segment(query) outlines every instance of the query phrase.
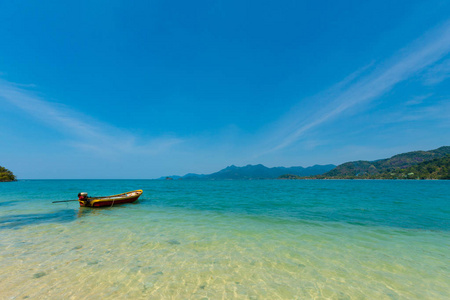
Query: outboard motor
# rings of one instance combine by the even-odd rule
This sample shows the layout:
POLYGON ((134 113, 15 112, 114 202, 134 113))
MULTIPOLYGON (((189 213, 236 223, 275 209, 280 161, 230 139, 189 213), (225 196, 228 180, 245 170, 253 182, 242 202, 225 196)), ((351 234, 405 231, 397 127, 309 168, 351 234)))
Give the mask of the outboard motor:
POLYGON ((86 196, 89 195, 85 192, 82 192, 78 194, 78 199, 81 201, 86 201, 88 197, 86 196))

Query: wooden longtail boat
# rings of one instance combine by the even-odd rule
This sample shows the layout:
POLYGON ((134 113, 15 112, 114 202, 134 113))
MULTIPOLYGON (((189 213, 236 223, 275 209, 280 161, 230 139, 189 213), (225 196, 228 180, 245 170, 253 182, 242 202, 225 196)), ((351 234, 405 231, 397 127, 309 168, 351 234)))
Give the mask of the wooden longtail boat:
POLYGON ((127 203, 131 203, 135 201, 140 197, 143 192, 142 190, 137 190, 115 195, 103 197, 87 197, 87 193, 81 193, 79 194, 85 194, 79 197, 79 202, 81 207, 99 207, 110 206, 127 203))

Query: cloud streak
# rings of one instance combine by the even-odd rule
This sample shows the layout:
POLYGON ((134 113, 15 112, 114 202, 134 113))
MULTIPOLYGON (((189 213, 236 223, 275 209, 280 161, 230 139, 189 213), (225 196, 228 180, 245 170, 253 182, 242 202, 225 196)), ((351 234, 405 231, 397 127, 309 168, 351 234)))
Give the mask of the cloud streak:
POLYGON ((327 102, 321 108, 304 120, 298 120, 302 107, 295 109, 281 121, 281 128, 275 134, 276 145, 270 147, 269 153, 284 149, 297 141, 306 133, 314 128, 340 116, 358 106, 371 103, 390 90, 399 83, 411 77, 438 62, 450 52, 450 20, 430 31, 378 67, 368 71, 362 70, 362 75, 358 73, 323 95, 318 96, 310 101, 327 102))
POLYGON ((92 153, 96 153, 104 155, 114 155, 122 153, 128 153, 154 155, 167 150, 174 145, 184 142, 181 139, 172 137, 162 137, 144 140, 128 132, 103 122, 98 121, 91 117, 74 110, 62 104, 48 102, 35 95, 31 92, 23 88, 27 86, 8 82, 4 80, 0 80, 0 98, 6 101, 52 128, 60 132, 69 138, 69 145, 92 153))

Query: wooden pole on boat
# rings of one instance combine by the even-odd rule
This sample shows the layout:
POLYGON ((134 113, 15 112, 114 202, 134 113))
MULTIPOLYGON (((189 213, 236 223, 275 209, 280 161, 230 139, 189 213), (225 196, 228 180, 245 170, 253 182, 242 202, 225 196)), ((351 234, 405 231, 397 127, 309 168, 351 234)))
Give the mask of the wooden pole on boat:
POLYGON ((51 203, 56 203, 67 202, 76 201, 80 201, 78 200, 63 200, 59 201, 54 201, 51 203))

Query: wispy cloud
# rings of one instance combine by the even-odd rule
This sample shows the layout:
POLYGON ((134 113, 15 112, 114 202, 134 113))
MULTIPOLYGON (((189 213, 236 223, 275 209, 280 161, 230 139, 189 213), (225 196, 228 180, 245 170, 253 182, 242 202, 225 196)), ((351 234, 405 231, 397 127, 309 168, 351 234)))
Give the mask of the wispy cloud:
POLYGON ((49 102, 37 96, 32 92, 26 89, 26 87, 34 87, 34 85, 25 85, 13 83, 4 80, 0 80, 0 98, 12 104, 19 109, 50 127, 60 132, 66 136, 69 145, 91 152, 111 155, 123 153, 133 153, 153 155, 165 151, 174 145, 182 142, 181 139, 173 137, 161 137, 150 139, 143 139, 126 131, 95 119, 89 116, 75 110, 63 104, 49 102))
POLYGON ((449 99, 444 99, 444 100, 437 102, 432 106, 414 106, 406 105, 401 113, 397 112, 386 115, 384 119, 381 122, 388 124, 417 121, 422 120, 432 121, 443 120, 449 120, 448 116, 450 115, 450 103, 449 99))
POLYGON ((443 81, 450 76, 450 59, 446 59, 434 66, 427 71, 424 77, 424 83, 427 85, 434 85, 439 83, 443 81))
MULTIPOLYGON (((269 152, 273 152, 287 147, 297 141, 309 131, 358 107, 369 104, 393 88, 397 84, 434 65, 447 55, 450 51, 450 20, 430 31, 386 61, 368 71, 365 69, 339 84, 328 92, 322 94, 310 100, 319 103, 316 110, 303 119, 299 120, 299 116, 304 115, 301 111, 302 107, 297 108, 282 120, 279 130, 274 134, 275 146, 271 146, 269 152)), ((447 64, 443 63, 440 67, 436 67, 438 71, 442 69, 447 73, 447 64)))
POLYGON ((425 95, 421 95, 413 97, 413 98, 405 103, 406 106, 412 106, 422 104, 424 101, 432 96, 432 94, 427 94, 425 95))

